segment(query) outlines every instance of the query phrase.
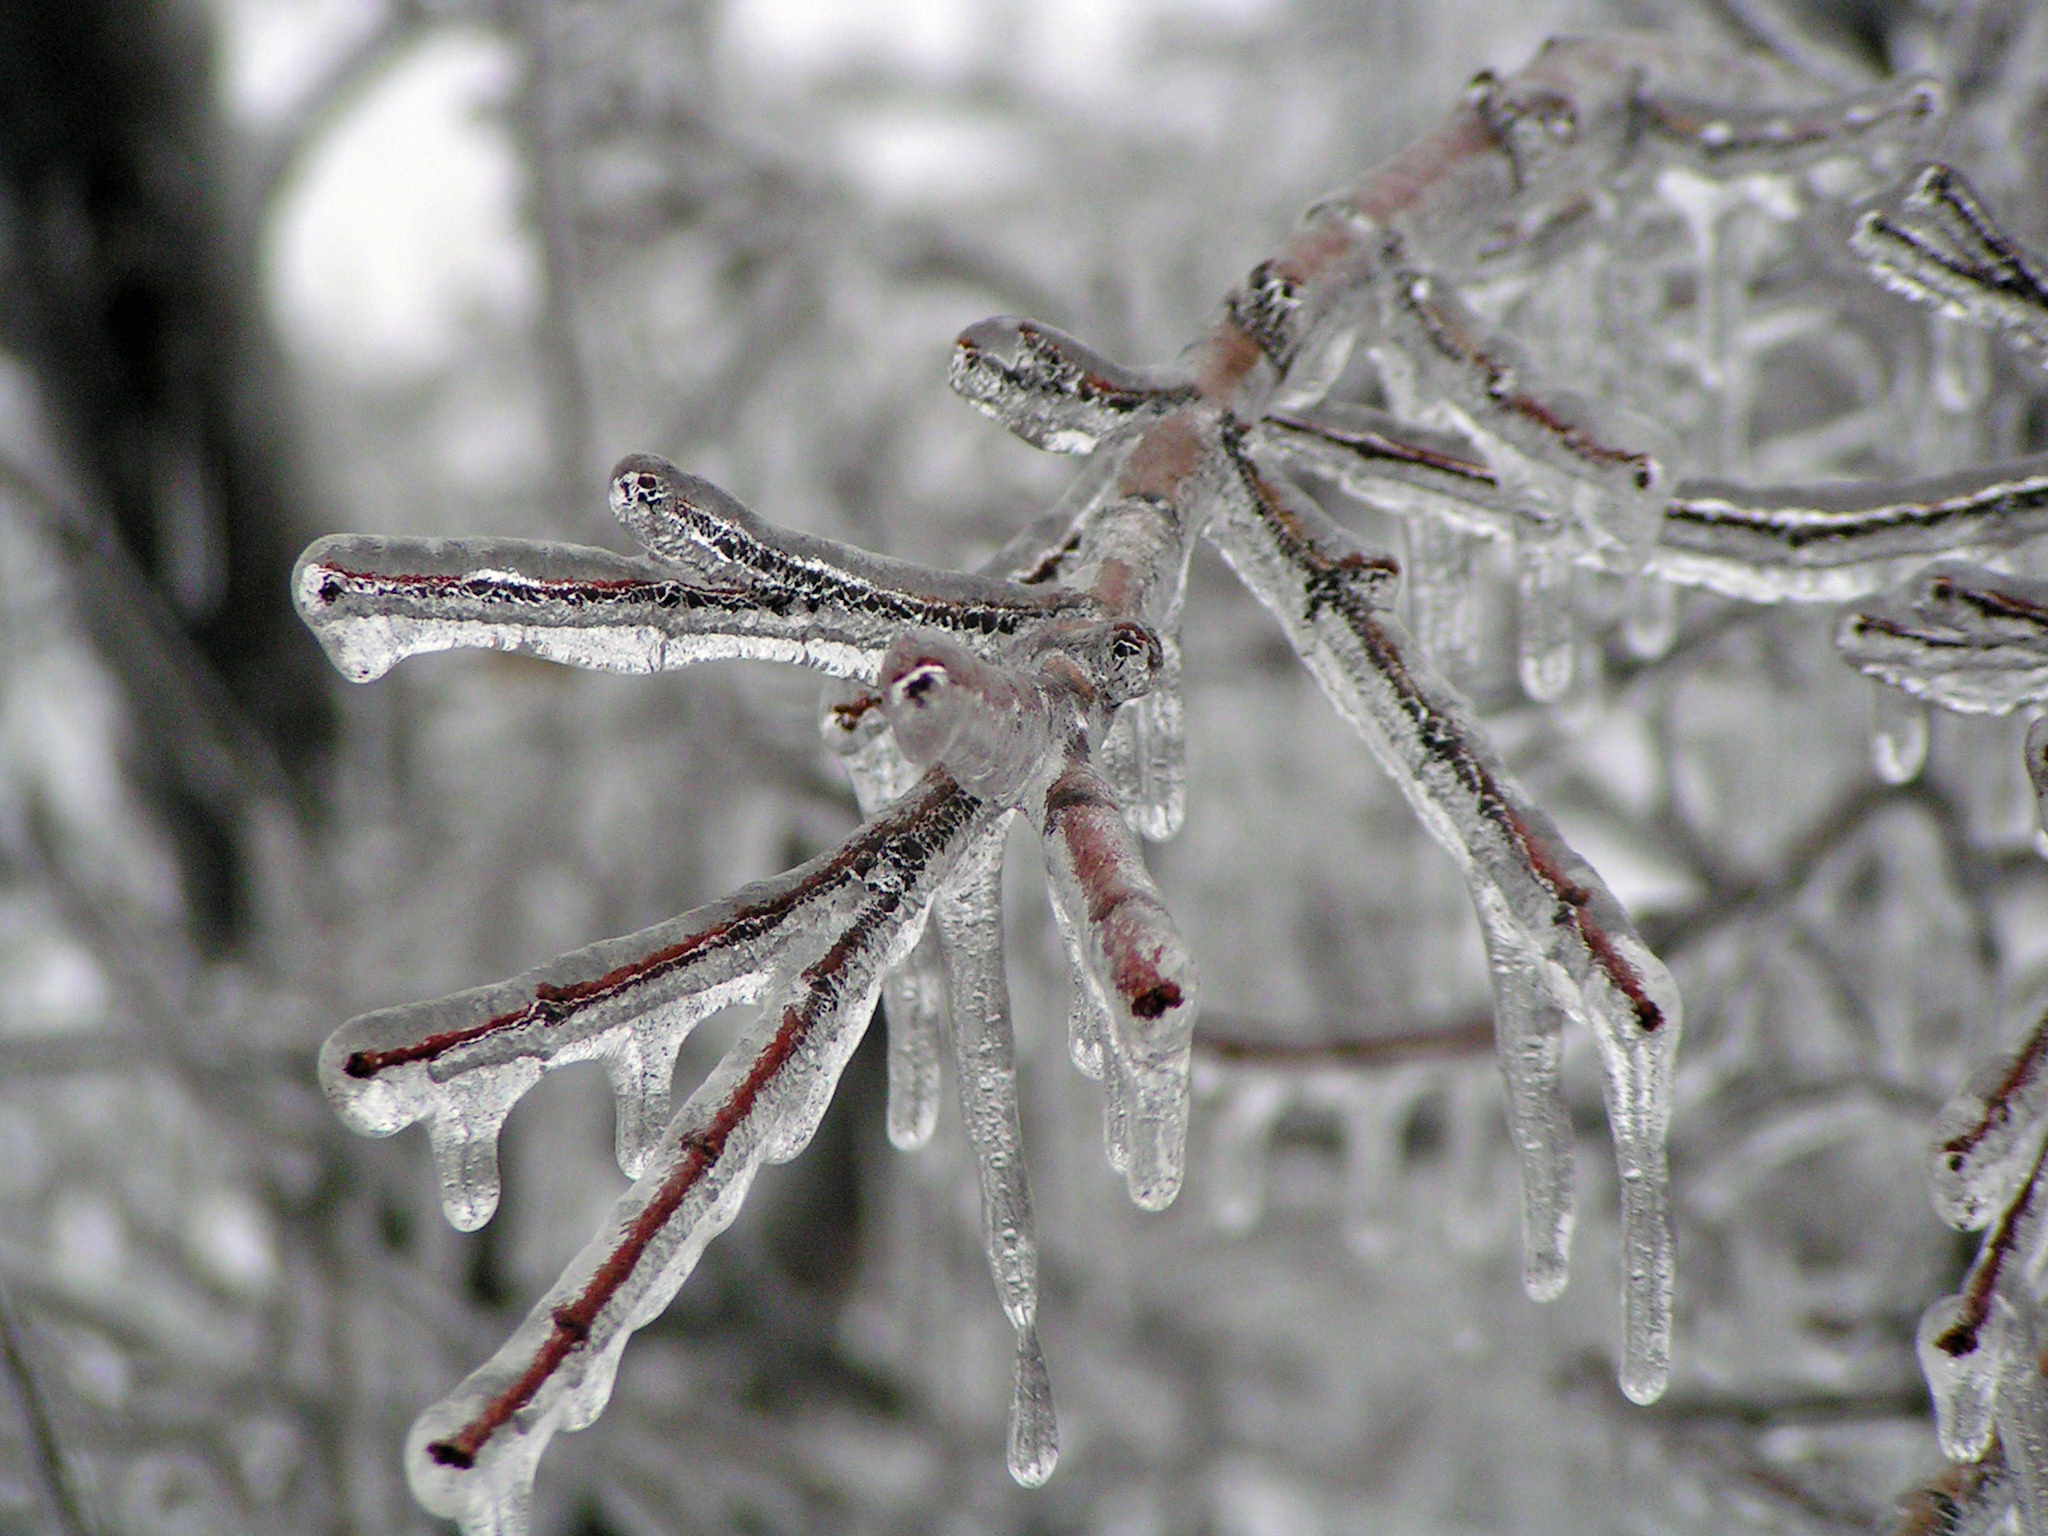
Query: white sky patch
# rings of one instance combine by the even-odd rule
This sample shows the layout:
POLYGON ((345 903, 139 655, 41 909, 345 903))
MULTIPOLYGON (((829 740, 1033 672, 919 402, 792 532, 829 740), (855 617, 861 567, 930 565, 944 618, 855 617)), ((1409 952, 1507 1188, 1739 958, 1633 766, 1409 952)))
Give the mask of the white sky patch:
POLYGON ((891 111, 865 115, 847 124, 841 136, 847 176, 881 201, 898 204, 968 200, 1005 191, 1036 173, 1036 156, 1031 136, 1022 131, 948 112, 891 111))
POLYGON ((230 117, 257 127, 282 121, 302 100, 335 59, 373 32, 388 10, 383 0, 217 0, 220 88, 230 117))
POLYGON ((357 375, 391 378, 426 373, 447 362, 478 328, 519 324, 534 312, 539 264, 520 216, 522 172, 508 133, 490 115, 514 87, 516 62, 502 42, 480 31, 448 30, 431 35, 409 51, 317 147, 276 209, 266 251, 269 293, 280 329, 300 350, 357 375))
POLYGON ((773 74, 808 78, 857 66, 881 67, 928 78, 951 79, 967 73, 978 61, 990 21, 1001 16, 1003 8, 983 0, 888 0, 887 5, 858 0, 733 0, 724 11, 725 39, 741 64, 773 74))

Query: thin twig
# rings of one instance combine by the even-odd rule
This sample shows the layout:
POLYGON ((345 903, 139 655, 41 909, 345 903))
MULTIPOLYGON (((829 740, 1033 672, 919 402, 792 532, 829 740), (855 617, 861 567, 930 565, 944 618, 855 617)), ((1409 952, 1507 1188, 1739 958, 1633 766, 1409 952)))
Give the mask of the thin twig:
POLYGON ((48 1402, 29 1357, 28 1348, 4 1276, 0 1274, 0 1353, 28 1434, 38 1486, 62 1536, 93 1536, 94 1526, 85 1513, 83 1501, 68 1472, 48 1402))

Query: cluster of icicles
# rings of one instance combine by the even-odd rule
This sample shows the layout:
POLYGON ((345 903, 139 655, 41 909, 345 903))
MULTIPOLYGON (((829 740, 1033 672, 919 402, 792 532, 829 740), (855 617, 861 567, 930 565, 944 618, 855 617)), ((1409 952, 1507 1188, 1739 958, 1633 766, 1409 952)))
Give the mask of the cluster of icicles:
MULTIPOLYGON (((1072 1057, 1104 1090, 1107 1153, 1142 1207, 1166 1206, 1182 1182, 1196 979, 1136 841, 1173 835, 1182 815, 1178 629, 1191 540, 1210 538, 1466 875, 1490 953, 1507 1112, 1522 1179, 1526 1290, 1543 1300, 1565 1287, 1572 1216, 1571 1133, 1559 1076, 1567 1020, 1598 1041, 1624 1210, 1622 1389, 1647 1403, 1668 1379, 1672 1263, 1664 1146, 1681 1012, 1674 987, 1605 886, 1505 772, 1447 672, 1471 644, 1471 541, 1508 540, 1521 569, 1521 679, 1534 697, 1556 698, 1572 680, 1572 570, 1590 566, 1631 583, 1631 641, 1652 654, 1672 638, 1671 582, 1766 602, 1869 598, 1938 554, 1995 552, 2039 530, 2048 511, 2048 463, 1923 485, 1759 492, 1676 481, 1647 429, 1557 390, 1457 294, 1475 268, 1539 270, 1563 240, 1598 238, 1605 214, 1663 199, 1713 237, 1713 208, 1744 200, 1791 220, 1850 185, 1891 184, 1939 108, 1924 84, 1819 101, 1772 63, 1624 37, 1550 44, 1516 77, 1480 79, 1439 132, 1312 212, 1173 368, 1128 369, 1041 324, 993 319, 960 337, 950 382, 965 399, 1041 449, 1090 457, 1071 496, 977 575, 931 570, 771 526, 712 485, 646 456, 619 467, 611 504, 647 555, 505 540, 323 539, 294 577, 300 609, 345 674, 366 681, 418 652, 476 646, 631 674, 738 656, 805 664, 838 678, 822 715, 868 819, 834 852, 645 932, 592 945, 502 984, 353 1020, 328 1043, 322 1075, 346 1120, 370 1135, 426 1123, 450 1221, 475 1228, 497 1203, 496 1134, 513 1103, 553 1066, 599 1059, 615 1084, 619 1165, 636 1179, 601 1231, 494 1357, 417 1421, 407 1454, 417 1496, 474 1535, 523 1529, 536 1462, 551 1436, 599 1414, 627 1337, 663 1310, 763 1164, 801 1151, 879 1000, 886 999, 890 1138, 912 1149, 932 1134, 946 1039, 978 1164, 989 1261, 1018 1345, 1009 1466, 1028 1485, 1049 1476, 1058 1452, 1050 1388, 1036 1333, 1036 1241, 1020 1131, 999 903, 1002 848, 1013 819, 1037 834, 1073 974, 1072 1057), (1407 520, 1412 638, 1393 613, 1401 566, 1359 545, 1288 477, 1299 474, 1407 520), (730 1004, 757 1005, 756 1020, 678 1111, 668 1101, 677 1050, 696 1023, 730 1004), (1388 410, 1332 395, 1361 348, 1388 410)), ((2013 660, 2048 640, 2048 607, 2005 578, 1947 567, 1846 623, 1847 654, 1884 681, 1959 707, 2008 708, 2025 696, 2013 660)), ((1953 174, 1930 171, 1859 227, 1859 248, 1887 282, 2029 336, 2044 311, 2012 299, 2016 257, 1953 174)), ((1893 777, 1917 766, 1911 719, 1882 733, 1893 777)), ((1951 1446, 1978 1448, 1989 1408, 1947 1410, 1951 1446)))

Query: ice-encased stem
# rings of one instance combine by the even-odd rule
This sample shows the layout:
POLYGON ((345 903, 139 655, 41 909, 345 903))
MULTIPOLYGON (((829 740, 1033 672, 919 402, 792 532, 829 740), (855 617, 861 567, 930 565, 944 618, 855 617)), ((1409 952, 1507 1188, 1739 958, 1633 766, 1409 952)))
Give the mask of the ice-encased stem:
POLYGON ((1894 590, 1843 615, 1835 641, 1844 658, 1870 676, 1918 698, 1956 711, 2000 714, 2048 698, 2048 583, 1946 560, 1921 569, 1894 590))
POLYGON ((1568 1284, 1570 1243, 1574 1221, 1573 1132, 1561 1080, 1564 1015, 1544 984, 1539 969, 1512 930, 1489 931, 1486 942, 1494 981, 1496 1052, 1506 1092, 1508 1128, 1516 1152, 1521 1191, 1524 1290, 1535 1300, 1548 1301, 1560 1295, 1568 1284))
POLYGON ((1879 1526, 1880 1536, 1989 1536, 2003 1524, 2012 1507, 2016 1491, 2001 1449, 1995 1446, 1978 1459, 1947 1467, 1897 1501, 1892 1522, 1879 1526))
POLYGON ((1879 279, 1905 296, 1934 306, 1952 318, 1999 330, 2037 349, 2048 346, 2048 288, 2037 260, 1999 227, 1967 180, 1951 166, 1932 164, 1920 169, 1892 205, 1864 214, 1851 236, 1851 247, 1868 262, 1879 279))
POLYGON ((1557 1006, 1593 1031, 1601 1049, 1609 1120, 1621 1175, 1625 1264, 1623 1389, 1637 1402, 1655 1399, 1668 1377, 1672 1260, 1664 1149, 1681 1015, 1676 988, 1603 884, 1506 774, 1456 695, 1430 672, 1384 605, 1393 562, 1363 553, 1313 504, 1226 447, 1233 473, 1214 482, 1219 502, 1207 529, 1227 561, 1278 620, 1305 665, 1396 781, 1422 821, 1462 866, 1485 924, 1516 934, 1557 1006))
POLYGON ((2018 1194, 2040 1152, 2048 1094, 2048 1018, 2044 1016, 2014 1056, 1979 1068, 1965 1085, 1946 1102, 1936 1120, 1929 1180, 1938 1214, 1959 1231, 1982 1228, 2018 1194))
POLYGON ((1109 1136, 1113 1161, 1121 1143, 1129 1192, 1140 1207, 1157 1210, 1172 1202, 1183 1180, 1189 1105, 1190 1057, 1197 985, 1192 962, 1145 867, 1135 839, 1108 786, 1086 757, 1084 743, 1077 739, 1039 803, 1040 838, 1054 911, 1079 966, 1078 985, 1094 992, 1086 1029, 1105 1019, 1104 1078, 1110 1093, 1109 1136))

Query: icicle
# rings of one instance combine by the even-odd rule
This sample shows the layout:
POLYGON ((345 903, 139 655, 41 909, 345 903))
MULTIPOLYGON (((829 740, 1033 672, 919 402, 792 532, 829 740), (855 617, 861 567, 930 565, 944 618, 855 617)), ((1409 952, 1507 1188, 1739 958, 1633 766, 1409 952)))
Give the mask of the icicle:
POLYGON ((637 1021, 624 1043, 605 1059, 615 1104, 615 1152, 619 1168, 630 1177, 638 1178, 644 1171, 670 1118, 672 1087, 680 1041, 637 1021))
POLYGON ((1028 1327, 1019 1331, 1011 1423, 1008 1441, 1008 1468, 1015 1481, 1026 1488, 1042 1486, 1055 1470, 1059 1452, 1058 1433, 1047 1367, 1035 1328, 1028 1327))
POLYGON ((1003 840, 999 830, 971 848, 935 904, 934 914, 946 960, 962 1118, 976 1157, 982 1201, 983 1231, 990 1266, 1007 1316, 1020 1333, 1034 1322, 1037 1302, 1037 1239, 1023 1148, 1003 946, 1000 893, 1003 840))
POLYGON ((1574 1223, 1573 1132, 1561 1082, 1564 1016, 1544 985, 1539 971, 1511 931, 1493 930, 1487 937, 1494 982, 1496 1050, 1505 1088, 1510 1138, 1516 1151, 1521 1186, 1523 1287, 1533 1300, 1548 1301, 1560 1295, 1568 1284, 1570 1240, 1574 1223))
POLYGON ((1938 1436, 1943 1454, 1954 1461, 1970 1460, 1982 1455, 1993 1437, 2000 1357, 2006 1352, 2004 1335, 2009 1314, 1996 1306, 1974 1327, 1968 1326, 1966 1297, 1955 1295, 1939 1299, 1925 1310, 1916 1333, 1916 1352, 1934 1404, 1938 1436))
POLYGON ((936 1127, 940 1086, 939 1056, 947 1002, 940 960, 933 941, 927 936, 904 964, 886 977, 882 994, 888 1035, 886 1128, 892 1145, 907 1152, 927 1145, 936 1127))
POLYGON ((1678 619, 1677 588, 1646 569, 1629 574, 1626 580, 1622 634, 1629 652, 1639 659, 1653 661, 1661 659, 1669 653, 1677 635, 1678 619))
POLYGON ((1444 1146, 1447 1164, 1441 1189, 1434 1203, 1447 1251, 1475 1258, 1492 1247, 1498 1235, 1499 1204, 1495 1199, 1497 1162, 1492 1135, 1496 1102, 1494 1086, 1479 1074, 1455 1074, 1445 1085, 1444 1146))
POLYGON ((1412 517, 1406 521, 1408 563, 1405 572, 1405 588, 1420 643, 1435 663, 1451 677, 1470 677, 1477 671, 1479 636, 1473 569, 1474 543, 1469 537, 1431 517, 1412 517))
POLYGON ((1953 417, 1972 416, 1981 409, 1988 395, 1991 379, 1985 332, 1963 324, 1939 310, 1929 317, 1931 364, 1929 380, 1934 402, 1941 411, 1953 417))
POLYGON ((1153 689, 1117 710, 1098 754, 1104 775, 1115 788, 1133 828, 1148 841, 1166 841, 1177 834, 1185 818, 1186 746, 1178 645, 1161 634, 1162 664, 1153 689))
MULTIPOLYGON (((928 935, 885 977, 883 991, 887 1039, 886 1129, 892 1145, 907 1151, 924 1147, 935 1130, 939 1104, 939 1061, 946 1003, 943 963, 936 940, 928 935)), ((829 748, 844 760, 862 816, 875 816, 887 803, 912 790, 923 770, 902 755, 877 695, 869 689, 843 683, 829 685, 821 702, 820 727, 829 748)))
POLYGON ((1577 642, 1576 614, 1571 597, 1572 569, 1567 556, 1554 540, 1534 535, 1518 545, 1518 673, 1523 689, 1533 701, 1553 702, 1562 698, 1572 682, 1577 642))
POLYGON ((1348 1245, 1361 1260, 1371 1265, 1386 1259, 1395 1251, 1402 1225, 1399 1207, 1402 1144, 1408 1121, 1418 1100, 1430 1090, 1438 1074, 1410 1067, 1397 1067, 1383 1073, 1358 1077, 1344 1086, 1338 1105, 1344 1164, 1344 1230, 1348 1245))
POLYGON ((452 1097, 430 1123, 429 1141, 446 1220, 459 1231, 475 1231, 485 1225, 496 1211, 501 1192, 496 1140, 512 1099, 540 1075, 537 1067, 503 1104, 488 1102, 502 1095, 490 1092, 464 1094, 459 1100, 452 1097))
POLYGON ((1274 1131, 1293 1094, 1285 1079, 1272 1074, 1240 1070, 1226 1077, 1221 1108, 1212 1121, 1212 1206, 1218 1225, 1227 1233, 1244 1234, 1257 1225, 1265 1204, 1269 1154, 1274 1131))
POLYGON ((1909 784, 1921 774, 1928 751, 1930 731, 1927 706, 1885 683, 1873 681, 1871 755, 1876 774, 1883 782, 1893 785, 1909 784))

